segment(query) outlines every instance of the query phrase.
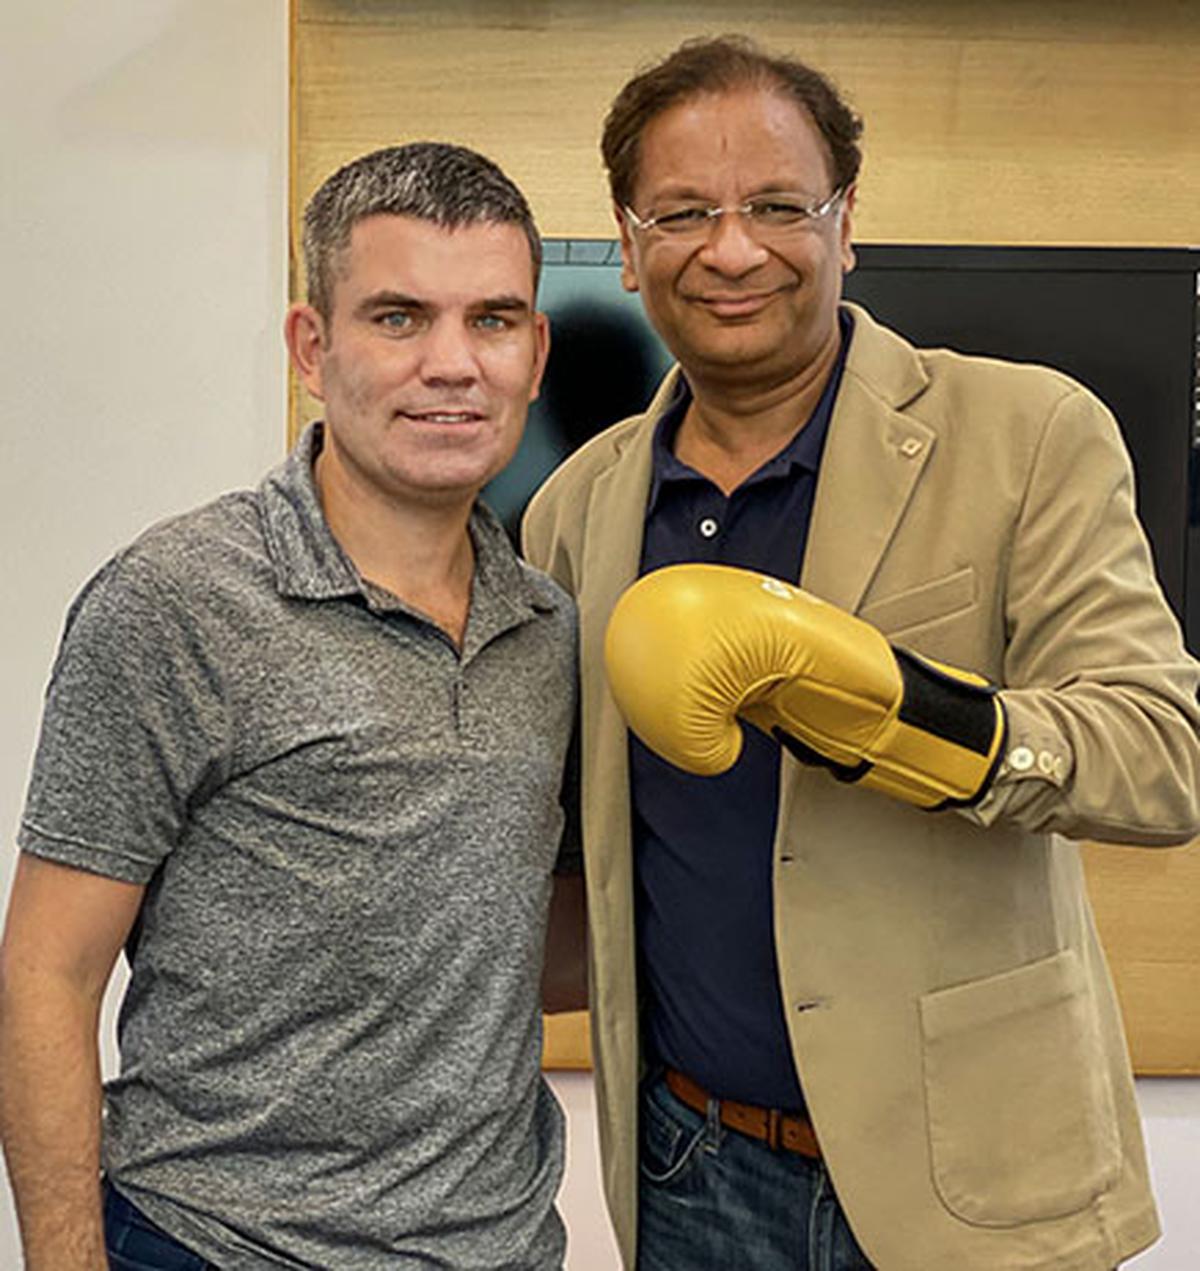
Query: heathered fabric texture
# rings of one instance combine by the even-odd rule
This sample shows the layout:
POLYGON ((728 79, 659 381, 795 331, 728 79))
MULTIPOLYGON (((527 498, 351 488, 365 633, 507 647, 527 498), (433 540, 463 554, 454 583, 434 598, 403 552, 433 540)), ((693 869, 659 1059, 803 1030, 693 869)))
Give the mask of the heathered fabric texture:
POLYGON ((115 1185, 167 1231, 223 1268, 549 1268, 561 1265, 564 1234, 553 1204, 563 1165, 562 1114, 540 1075, 538 988, 545 910, 562 822, 559 791, 574 706, 574 614, 556 585, 518 562, 496 520, 482 508, 472 515, 476 573, 462 656, 436 628, 360 578, 326 529, 310 471, 322 435, 317 427, 262 485, 153 528, 99 571, 72 607, 52 680, 19 844, 37 856, 149 886, 131 946, 132 979, 120 1018, 121 1074, 107 1087, 103 1166, 115 1185))

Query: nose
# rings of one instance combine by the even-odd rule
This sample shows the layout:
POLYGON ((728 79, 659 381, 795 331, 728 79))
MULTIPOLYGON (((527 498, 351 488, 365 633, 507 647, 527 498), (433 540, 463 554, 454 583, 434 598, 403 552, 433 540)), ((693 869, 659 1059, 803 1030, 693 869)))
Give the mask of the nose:
POLYGON ((728 277, 739 277, 758 267, 768 259, 768 252, 753 234, 745 217, 738 210, 726 209, 716 219, 699 254, 704 264, 728 277))
POLYGON ((434 321, 426 335, 422 351, 421 372, 424 381, 433 384, 470 384, 478 378, 478 366, 470 334, 461 322, 452 320, 448 317, 434 321))

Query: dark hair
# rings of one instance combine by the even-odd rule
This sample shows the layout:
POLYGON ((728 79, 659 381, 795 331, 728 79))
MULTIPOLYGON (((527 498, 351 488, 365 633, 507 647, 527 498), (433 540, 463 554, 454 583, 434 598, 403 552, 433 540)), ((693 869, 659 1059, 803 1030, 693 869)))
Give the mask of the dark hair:
POLYGON ((616 96, 604 124, 601 147, 613 198, 618 205, 629 206, 637 178, 642 134, 652 120, 671 107, 694 97, 749 87, 773 89, 794 100, 812 118, 829 151, 836 188, 846 188, 856 179, 861 162, 860 140, 863 124, 824 74, 792 58, 768 54, 747 36, 728 35, 714 38, 697 38, 686 41, 666 58, 635 75, 616 96))
POLYGON ((328 177, 310 199, 304 215, 303 243, 309 303, 328 320, 332 308, 333 276, 338 257, 349 244, 353 226, 362 219, 379 214, 410 216, 450 229, 476 223, 511 223, 523 230, 530 246, 535 287, 542 262, 541 242, 528 203, 519 189, 493 161, 467 148, 442 142, 418 142, 380 149, 353 160, 328 177))

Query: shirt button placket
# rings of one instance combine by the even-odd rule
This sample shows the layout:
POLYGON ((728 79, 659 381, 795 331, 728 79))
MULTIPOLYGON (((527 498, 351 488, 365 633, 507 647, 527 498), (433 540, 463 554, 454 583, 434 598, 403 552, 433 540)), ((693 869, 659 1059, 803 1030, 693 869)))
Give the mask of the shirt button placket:
POLYGON ((473 705, 473 697, 469 680, 461 669, 456 681, 456 721, 457 735, 461 745, 467 748, 477 743, 473 705))
POLYGON ((462 693, 463 687, 461 675, 456 673, 451 685, 451 706, 452 720, 455 736, 461 743, 463 733, 462 724, 462 693))

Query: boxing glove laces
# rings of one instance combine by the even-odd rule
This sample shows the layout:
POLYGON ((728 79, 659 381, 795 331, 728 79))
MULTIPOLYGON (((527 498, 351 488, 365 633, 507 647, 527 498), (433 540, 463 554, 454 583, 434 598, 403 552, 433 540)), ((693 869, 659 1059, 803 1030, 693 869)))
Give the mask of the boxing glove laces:
POLYGON ((895 647, 872 625, 783 581, 751 571, 719 565, 687 564, 664 567, 641 578, 618 599, 606 631, 605 664, 612 693, 629 727, 650 749, 680 768, 699 775, 719 775, 737 762, 743 744, 741 720, 775 737, 801 761, 827 767, 842 781, 856 782, 926 809, 975 803, 987 791, 999 762, 1005 735, 1004 707, 993 686, 980 677, 895 647))

